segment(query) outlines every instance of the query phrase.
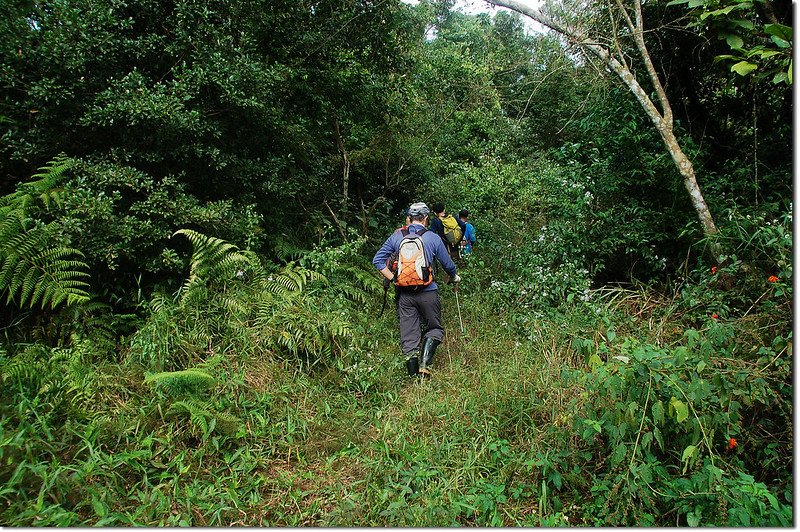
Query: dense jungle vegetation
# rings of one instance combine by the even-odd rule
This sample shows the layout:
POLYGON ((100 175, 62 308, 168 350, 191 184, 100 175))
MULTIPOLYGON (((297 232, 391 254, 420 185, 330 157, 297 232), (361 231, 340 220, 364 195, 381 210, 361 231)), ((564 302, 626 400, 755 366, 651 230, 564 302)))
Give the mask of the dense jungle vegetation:
POLYGON ((453 0, 252 0, 8 0, 0 5, 0 524, 6 526, 724 526, 791 526, 793 522, 792 255, 792 5, 788 0, 558 1, 547 8, 619 54, 653 99, 656 92, 629 36, 635 21, 674 113, 675 133, 692 166, 719 232, 704 231, 665 142, 634 94, 575 43, 551 31, 526 31, 522 15, 502 8, 471 16, 454 9, 453 0), (404 374, 391 290, 382 316, 383 287, 370 259, 413 201, 444 202, 451 213, 467 207, 477 232, 476 250, 461 266, 461 288, 440 287, 446 335, 429 380, 412 380, 404 374))

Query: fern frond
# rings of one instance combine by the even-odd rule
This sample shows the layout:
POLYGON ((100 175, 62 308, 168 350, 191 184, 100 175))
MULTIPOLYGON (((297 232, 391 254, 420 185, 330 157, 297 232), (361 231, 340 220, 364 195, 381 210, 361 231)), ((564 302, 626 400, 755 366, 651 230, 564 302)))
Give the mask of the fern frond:
POLYGON ((147 375, 144 380, 144 383, 150 384, 171 393, 177 393, 190 389, 198 390, 203 389, 209 389, 216 383, 216 379, 205 371, 194 368, 170 372, 163 372, 147 375))
POLYGON ((315 362, 330 357, 337 342, 352 337, 352 331, 349 324, 337 315, 330 314, 323 316, 305 306, 314 304, 309 301, 300 301, 297 304, 278 306, 262 302, 257 308, 256 325, 267 331, 270 343, 279 350, 295 355, 304 355, 315 362))
POLYGON ((190 262, 190 269, 189 276, 182 289, 184 293, 184 299, 188 298, 192 291, 197 287, 213 281, 222 281, 232 278, 236 272, 244 270, 256 265, 251 253, 240 252, 236 246, 218 238, 208 236, 193 230, 182 229, 174 232, 173 237, 180 234, 188 238, 193 247, 193 252, 190 262))
POLYGON ((69 158, 63 153, 57 156, 44 166, 39 168, 40 171, 32 176, 36 180, 20 184, 17 191, 0 201, 0 206, 11 205, 26 212, 38 199, 48 210, 53 204, 60 205, 62 192, 57 186, 66 171, 75 166, 75 160, 69 158))
POLYGON ((326 280, 325 276, 311 270, 298 266, 293 263, 288 263, 280 272, 271 274, 262 280, 262 288, 271 293, 286 296, 302 293, 310 282, 321 280, 326 280))
POLYGON ((47 372, 47 362, 40 357, 39 349, 32 350, 29 348, 6 362, 1 369, 3 381, 6 382, 11 381, 23 383, 38 388, 43 378, 47 372))
POLYGON ((37 180, 19 185, 14 193, 0 198, 0 294, 6 292, 6 303, 18 299, 18 306, 31 308, 39 304, 43 307, 54 308, 65 302, 70 305, 89 301, 88 285, 83 279, 88 277, 86 264, 75 258, 84 256, 79 251, 71 248, 51 245, 49 230, 51 226, 29 224, 27 211, 38 198, 48 209, 51 203, 59 200, 55 187, 65 171, 73 166, 75 162, 62 154, 42 168, 40 173, 33 176, 37 180))
POLYGON ((44 188, 50 189, 55 181, 65 172, 69 169, 74 166, 75 161, 68 157, 62 152, 44 166, 39 168, 40 172, 32 176, 37 177, 42 181, 46 181, 48 183, 44 188))
POLYGON ((223 297, 221 301, 223 307, 228 311, 230 315, 240 315, 245 314, 248 310, 248 306, 237 297, 223 297))
POLYGON ((217 411, 211 403, 192 399, 173 402, 167 411, 167 415, 187 415, 192 425, 200 430, 205 438, 217 427, 224 433, 229 434, 235 433, 239 427, 239 419, 232 415, 217 411))
POLYGON ((93 344, 88 341, 80 341, 69 348, 49 348, 40 344, 34 344, 3 364, 1 370, 4 383, 16 382, 30 393, 34 393, 41 399, 40 404, 48 407, 53 412, 66 413, 74 417, 83 418, 91 415, 96 408, 93 367, 85 362, 86 358, 92 355, 94 351, 93 344))
MULTIPOLYGON (((16 208, 6 207, 0 209, 0 242, 5 247, 4 243, 8 242, 18 234, 25 230, 26 215, 23 210, 16 208)), ((13 246, 13 243, 9 243, 8 246, 13 246)))
POLYGON ((201 430, 204 435, 208 433, 209 429, 208 423, 208 419, 213 417, 210 411, 213 408, 209 404, 193 400, 183 400, 172 403, 166 413, 168 415, 188 415, 190 422, 201 430))
MULTIPOLYGON (((42 249, 37 252, 33 251, 38 238, 34 235, 30 240, 33 245, 24 239, 17 250, 0 249, 0 293, 7 292, 7 303, 17 298, 19 306, 31 308, 40 303, 42 308, 48 306, 53 309, 65 301, 69 305, 89 301, 88 284, 83 279, 89 276, 83 269, 89 268, 84 262, 70 258, 74 255, 83 256, 79 251, 71 248, 53 247, 42 249)), ((21 239, 14 238, 15 243, 21 239)))
POLYGON ((273 242, 273 249, 277 258, 282 261, 292 261, 297 260, 307 254, 309 250, 298 247, 286 241, 278 239, 273 242))
POLYGON ((339 287, 338 286, 337 291, 343 295, 344 297, 357 303, 364 304, 371 300, 371 297, 367 295, 365 291, 356 286, 348 285, 343 285, 339 287))
POLYGON ((217 354, 210 357, 201 363, 198 367, 204 370, 211 370, 215 368, 221 364, 225 359, 224 355, 220 354, 217 354))
POLYGON ((154 293, 150 302, 153 313, 159 313, 165 310, 171 303, 166 294, 160 293, 154 293))

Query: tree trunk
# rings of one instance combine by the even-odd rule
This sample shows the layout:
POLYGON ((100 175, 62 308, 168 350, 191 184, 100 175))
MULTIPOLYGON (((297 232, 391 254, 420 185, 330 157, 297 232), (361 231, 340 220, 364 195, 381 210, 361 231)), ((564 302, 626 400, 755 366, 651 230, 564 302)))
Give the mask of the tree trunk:
POLYGON ((342 157, 342 162, 343 166, 342 170, 343 174, 342 196, 341 203, 343 208, 346 208, 349 194, 349 182, 350 162, 349 157, 344 145, 340 130, 340 126, 338 120, 334 120, 335 135, 336 134, 337 147, 342 157))

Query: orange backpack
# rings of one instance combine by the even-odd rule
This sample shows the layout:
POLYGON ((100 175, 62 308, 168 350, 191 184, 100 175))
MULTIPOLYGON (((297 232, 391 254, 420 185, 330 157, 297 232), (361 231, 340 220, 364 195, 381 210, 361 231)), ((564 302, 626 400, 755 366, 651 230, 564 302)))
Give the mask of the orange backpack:
POLYGON ((399 246, 396 258, 390 259, 395 261, 389 266, 395 275, 395 286, 405 288, 415 288, 427 286, 433 281, 433 273, 425 255, 425 249, 421 235, 425 233, 425 228, 412 234, 405 225, 400 230, 403 236, 399 246))

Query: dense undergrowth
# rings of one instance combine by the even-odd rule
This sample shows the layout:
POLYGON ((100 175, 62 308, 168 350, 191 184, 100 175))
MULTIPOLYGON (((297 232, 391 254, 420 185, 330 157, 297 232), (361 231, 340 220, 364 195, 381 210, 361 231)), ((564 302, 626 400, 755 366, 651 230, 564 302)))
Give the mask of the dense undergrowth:
MULTIPOLYGON (((116 341, 99 327, 73 328, 70 337, 49 345, 38 340, 15 344, 2 358, 3 400, 0 414, 2 522, 7 525, 292 526, 481 526, 660 525, 789 526, 792 522, 792 336, 790 218, 735 228, 736 255, 721 265, 699 265, 670 288, 565 286, 561 304, 515 280, 518 272, 499 273, 493 257, 515 234, 489 231, 466 266, 457 304, 451 286, 441 288, 447 336, 437 355, 435 376, 429 381, 409 382, 396 351, 396 320, 390 308, 378 319, 382 292, 365 255, 370 252, 362 238, 344 246, 321 247, 284 266, 270 266, 220 240, 189 231, 174 236, 192 241, 191 272, 180 290, 143 301, 147 318, 130 336, 116 341)), ((71 312, 78 325, 92 317, 109 324, 121 318, 100 307, 71 312)), ((554 282, 550 271, 530 282, 554 282)))

